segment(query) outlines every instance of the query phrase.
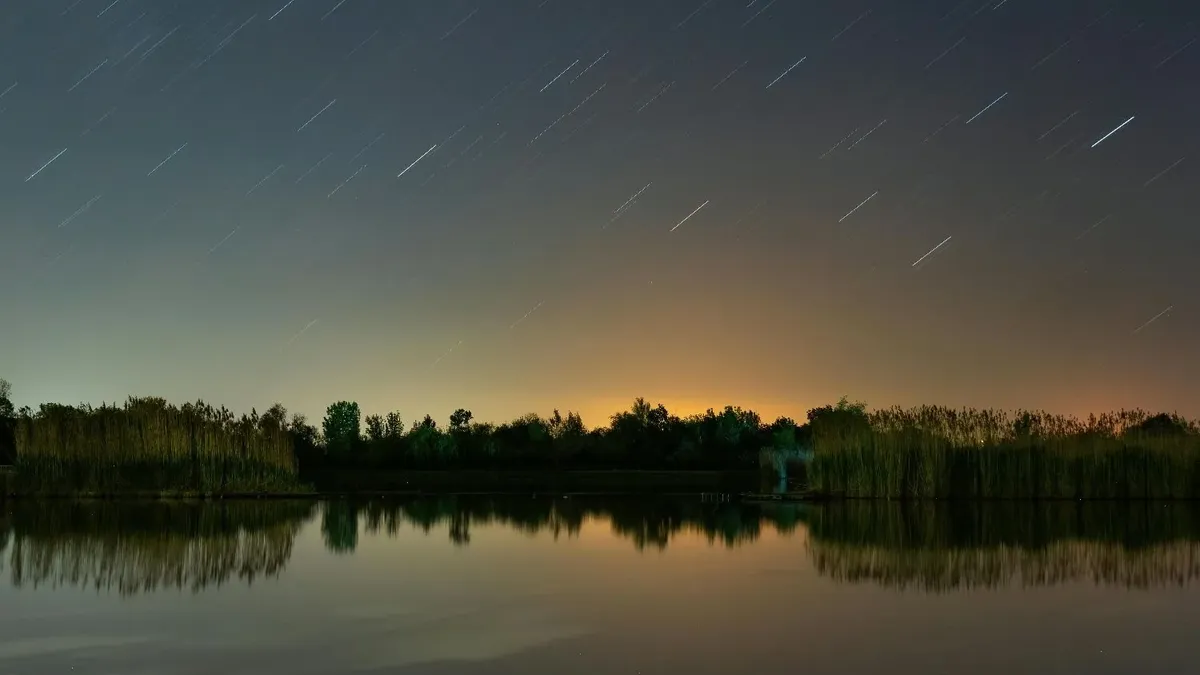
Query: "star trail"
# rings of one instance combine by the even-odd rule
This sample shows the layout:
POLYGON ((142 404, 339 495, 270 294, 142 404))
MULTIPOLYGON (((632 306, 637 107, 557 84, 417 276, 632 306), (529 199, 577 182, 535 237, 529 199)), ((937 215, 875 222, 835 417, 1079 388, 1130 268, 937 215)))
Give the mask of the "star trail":
POLYGON ((290 0, 9 0, 0 5, 0 376, 12 381, 16 403, 113 401, 134 393, 263 409, 276 400, 316 418, 333 400, 358 400, 366 413, 400 409, 412 417, 468 407, 482 420, 569 407, 595 425, 639 395, 684 414, 731 402, 794 418, 845 393, 877 407, 927 403, 1083 412, 1127 406, 1200 414, 1200 227, 1196 223, 1200 118, 1200 6, 1156 1, 902 0, 851 2, 665 0, 661 2, 290 0))

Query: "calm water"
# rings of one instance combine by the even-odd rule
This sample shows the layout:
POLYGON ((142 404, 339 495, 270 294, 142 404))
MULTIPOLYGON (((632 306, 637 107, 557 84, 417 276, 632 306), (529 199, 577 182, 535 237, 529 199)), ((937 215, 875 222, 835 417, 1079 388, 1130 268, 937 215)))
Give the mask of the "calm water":
POLYGON ((200 505, 23 502, 0 504, 0 674, 246 673, 549 674, 913 673, 1200 673, 1200 592, 1200 505, 995 505, 964 510, 859 504, 825 507, 753 507, 685 500, 460 499, 310 503, 255 502, 200 505))

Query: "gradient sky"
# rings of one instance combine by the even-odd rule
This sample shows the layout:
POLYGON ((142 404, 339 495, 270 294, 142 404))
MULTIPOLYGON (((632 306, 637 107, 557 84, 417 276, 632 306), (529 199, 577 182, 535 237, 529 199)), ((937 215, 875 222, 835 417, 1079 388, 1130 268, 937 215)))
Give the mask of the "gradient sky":
POLYGON ((399 409, 407 421, 465 406, 487 421, 558 408, 580 410, 591 425, 642 395, 684 414, 731 403, 795 417, 844 393, 877 406, 921 404, 1046 408, 1071 413, 1134 406, 1200 415, 1200 230, 1195 217, 1200 176, 1200 5, 1186 1, 880 0, 818 3, 783 0, 542 1, 228 0, 5 0, 0 15, 0 374, 13 382, 16 404, 120 400, 133 393, 262 410, 276 400, 315 419, 335 399, 358 400, 366 413, 399 409))

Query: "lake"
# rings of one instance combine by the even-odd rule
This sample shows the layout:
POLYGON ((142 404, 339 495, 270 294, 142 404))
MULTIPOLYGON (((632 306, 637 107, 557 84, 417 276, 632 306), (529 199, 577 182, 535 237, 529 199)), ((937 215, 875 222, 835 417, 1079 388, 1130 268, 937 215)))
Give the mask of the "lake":
POLYGON ((823 505, 707 503, 698 498, 557 498, 461 496, 424 499, 311 502, 260 501, 215 503, 10 501, 0 506, 0 674, 157 674, 580 674, 969 673, 1194 673, 1200 671, 1195 635, 1200 622, 1200 505, 1189 503, 999 503, 952 507, 871 502, 823 505))

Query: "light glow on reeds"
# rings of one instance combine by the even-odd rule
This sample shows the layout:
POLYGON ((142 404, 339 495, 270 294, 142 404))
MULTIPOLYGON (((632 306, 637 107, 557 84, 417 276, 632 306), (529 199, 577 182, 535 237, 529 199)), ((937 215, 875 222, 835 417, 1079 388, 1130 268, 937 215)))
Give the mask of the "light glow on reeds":
POLYGON ((124 405, 72 406, 45 404, 34 415, 17 419, 16 439, 18 476, 22 489, 33 491, 112 494, 143 490, 219 494, 281 490, 295 483, 296 466, 293 440, 281 420, 255 414, 238 418, 225 408, 217 409, 201 402, 176 407, 159 398, 130 398, 124 405))
POLYGON ((1144 411, 1122 411, 1084 420, 1038 412, 1006 412, 927 406, 906 410, 896 408, 857 415, 835 415, 813 422, 814 457, 809 474, 812 487, 820 492, 863 498, 1130 499, 1187 499, 1200 497, 1200 431, 1195 423, 1171 416, 1152 416, 1144 411), (1165 432, 1151 423, 1166 420, 1171 428, 1165 432))

